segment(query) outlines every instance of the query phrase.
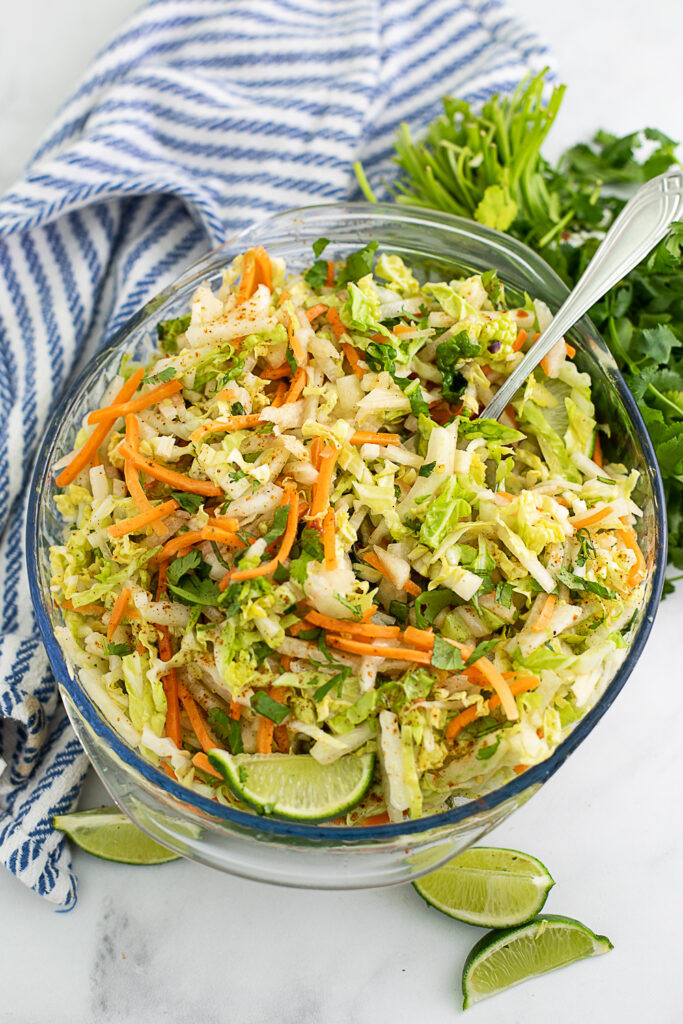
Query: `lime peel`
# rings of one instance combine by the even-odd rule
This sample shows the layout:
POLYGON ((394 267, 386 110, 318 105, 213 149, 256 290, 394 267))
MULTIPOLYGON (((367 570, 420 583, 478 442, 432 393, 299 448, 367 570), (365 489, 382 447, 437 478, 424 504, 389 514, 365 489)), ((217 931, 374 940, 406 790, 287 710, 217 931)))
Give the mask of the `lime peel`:
POLYGON ((179 859, 178 854, 165 848, 139 829, 135 823, 116 807, 102 807, 96 809, 55 816, 52 820, 53 828, 64 833, 81 849, 101 859, 133 865, 156 865, 179 859))

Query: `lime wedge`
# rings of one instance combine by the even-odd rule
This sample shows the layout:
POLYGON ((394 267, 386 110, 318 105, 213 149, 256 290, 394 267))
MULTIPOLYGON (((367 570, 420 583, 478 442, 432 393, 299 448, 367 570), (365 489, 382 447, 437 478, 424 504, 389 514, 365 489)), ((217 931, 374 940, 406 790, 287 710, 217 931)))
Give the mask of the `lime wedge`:
POLYGON ((555 915, 542 915, 533 921, 519 927, 490 932, 477 943, 468 956, 463 970, 462 987, 465 1009, 516 984, 587 957, 604 953, 613 948, 608 937, 597 935, 577 920, 555 915))
POLYGON ((223 776, 236 795, 261 813, 291 820, 314 822, 336 817, 354 807, 364 796, 371 782, 374 766, 374 754, 348 754, 329 764, 320 764, 312 756, 283 754, 240 754, 235 756, 218 749, 209 752, 209 761, 223 776))
POLYGON ((429 905, 457 920, 482 927, 500 928, 523 924, 540 912, 555 881, 540 860, 520 851, 490 847, 479 847, 467 850, 445 866, 425 876, 412 885, 429 905))
POLYGON ((63 832, 83 850, 102 859, 134 865, 149 865, 165 863, 180 858, 177 854, 161 846, 144 833, 124 814, 115 807, 103 807, 98 809, 55 816, 52 823, 55 829, 63 832))

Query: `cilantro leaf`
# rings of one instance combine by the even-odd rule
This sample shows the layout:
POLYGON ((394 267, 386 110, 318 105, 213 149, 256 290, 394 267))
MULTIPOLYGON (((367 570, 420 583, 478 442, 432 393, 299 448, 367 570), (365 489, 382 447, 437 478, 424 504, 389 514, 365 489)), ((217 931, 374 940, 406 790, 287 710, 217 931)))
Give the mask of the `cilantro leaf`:
POLYGON ((181 577, 192 570, 198 568, 203 562, 200 553, 195 549, 180 557, 175 559, 168 568, 167 573, 167 581, 173 584, 177 584, 181 577))
POLYGON ((303 275, 307 283, 314 289, 321 287, 326 283, 328 269, 326 260, 316 260, 308 270, 303 275))
POLYGON ((438 635, 434 639, 434 645, 431 662, 433 667, 450 671, 459 671, 464 667, 461 653, 459 649, 438 635))
POLYGON ((316 258, 320 257, 322 253, 325 249, 330 243, 330 239, 323 237, 319 238, 313 242, 312 247, 314 254, 316 258))
POLYGON ((590 533, 585 527, 577 531, 576 538, 579 541, 580 547, 576 560, 576 565, 580 567, 584 565, 590 559, 596 559, 596 551, 590 533))
POLYGON ((290 713, 289 707, 275 700, 262 690, 258 690, 253 695, 250 702, 252 709, 262 716, 268 718, 279 726, 290 713))
POLYGON ((404 602, 392 600, 389 606, 389 614, 396 618, 399 622, 404 623, 407 621, 408 615, 408 605, 404 602))
POLYGON ((438 344, 436 350, 436 364, 443 377, 442 393, 445 400, 449 402, 456 402, 464 392, 467 382, 458 369, 459 365, 480 354, 480 346, 475 342, 471 341, 468 332, 463 330, 456 335, 438 344))
POLYGON ((601 584, 578 576, 563 568, 559 568, 556 573, 556 577, 558 581, 565 584, 570 590, 590 592, 606 599, 616 599, 616 593, 612 590, 601 584))
POLYGON ((358 621, 362 621, 362 611, 359 603, 350 601, 337 592, 333 592, 333 595, 336 600, 351 613, 354 620, 358 621))
POLYGON ((210 708, 207 716, 209 725, 216 736, 222 741, 227 743, 231 754, 236 755, 243 752, 243 745, 240 725, 238 721, 231 718, 226 712, 219 708, 210 708))
POLYGON ((158 384, 168 382, 176 377, 176 371, 175 367, 170 366, 154 374, 150 375, 143 378, 141 383, 158 384))
POLYGON ((204 499, 202 495, 179 491, 174 491, 170 494, 182 509, 193 515, 202 507, 204 499))
POLYGON ((423 464, 420 468, 418 472, 418 476, 423 477, 429 477, 433 471, 436 465, 435 461, 423 464))
POLYGON ((511 607, 511 602, 513 590, 513 585, 507 581, 502 581, 496 584, 494 598, 497 603, 507 608, 511 607))
POLYGON ((452 591, 445 589, 437 589, 429 591, 425 591, 416 597, 414 605, 416 616, 416 623, 420 630, 433 623, 439 612, 449 605, 459 603, 457 597, 452 591))
POLYGON ((276 511, 274 516, 272 525, 263 537, 267 546, 282 536, 285 530, 289 513, 290 507, 289 505, 286 506, 280 506, 276 511))
POLYGON ((116 656, 123 657, 132 654, 133 650, 129 645, 124 643, 119 644, 104 642, 104 648, 105 654, 109 656, 116 656))
POLYGON ((360 279, 368 274, 372 271, 373 260, 374 254, 378 247, 378 241, 371 241, 361 249, 355 252, 350 254, 346 257, 345 264, 340 273, 338 279, 338 284, 340 288, 345 286, 350 282, 356 282, 360 279))
POLYGON ((500 638, 496 638, 488 641, 481 641, 475 648, 465 663, 465 667, 469 667, 475 663, 479 658, 483 657, 490 651, 497 646, 500 641, 500 638))
POLYGON ((348 666, 344 666, 341 670, 331 677, 314 691, 313 696, 314 701, 319 702, 336 686, 338 689, 338 696, 341 696, 343 683, 350 674, 351 670, 348 666))

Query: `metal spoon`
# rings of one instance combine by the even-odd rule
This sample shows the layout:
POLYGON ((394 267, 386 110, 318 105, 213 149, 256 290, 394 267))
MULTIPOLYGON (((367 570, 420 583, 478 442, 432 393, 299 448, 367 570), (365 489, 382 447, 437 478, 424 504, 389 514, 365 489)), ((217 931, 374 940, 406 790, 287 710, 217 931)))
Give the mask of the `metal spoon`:
POLYGON ((675 169, 655 177, 638 189, 615 220, 582 276, 547 328, 480 414, 479 418, 497 419, 533 370, 567 331, 614 285, 643 260, 665 235, 671 223, 683 214, 683 170, 675 169))

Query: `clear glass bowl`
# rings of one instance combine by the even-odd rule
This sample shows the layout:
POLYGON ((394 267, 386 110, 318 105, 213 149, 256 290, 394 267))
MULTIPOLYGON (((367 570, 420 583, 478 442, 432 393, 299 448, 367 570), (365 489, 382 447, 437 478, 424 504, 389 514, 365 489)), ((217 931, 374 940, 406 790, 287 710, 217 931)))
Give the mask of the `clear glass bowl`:
POLYGON ((27 546, 32 597, 39 625, 71 722, 93 765, 117 804, 146 832, 180 854, 234 874, 279 884, 315 888, 358 888, 409 881, 443 863, 486 834, 539 789, 591 731, 614 700, 634 668, 650 631, 661 592, 666 560, 666 521, 662 484, 652 446, 635 403, 606 348, 587 318, 570 333, 578 365, 592 375, 599 421, 610 425, 609 455, 641 472, 636 499, 645 512, 639 526, 640 541, 649 569, 646 595, 627 657, 600 699, 549 758, 496 790, 447 812, 397 824, 348 828, 326 825, 299 825, 239 811, 193 794, 130 749, 95 705, 67 663, 53 630, 63 622, 49 592, 49 547, 61 541, 62 527, 54 505, 55 483, 50 467, 71 449, 83 416, 99 400, 125 351, 146 361, 156 343, 156 322, 185 313, 192 292, 202 280, 217 286, 223 266, 244 249, 260 244, 298 271, 311 262, 311 243, 321 235, 332 240, 326 255, 338 259, 374 239, 382 250, 397 253, 427 274, 449 277, 494 268, 513 296, 527 292, 557 310, 567 290, 551 269, 528 248, 499 233, 458 218, 410 208, 376 204, 334 204, 294 210, 273 217, 241 233, 191 267, 185 276, 146 305, 102 350, 67 392, 47 429, 33 477, 27 529, 27 546))

